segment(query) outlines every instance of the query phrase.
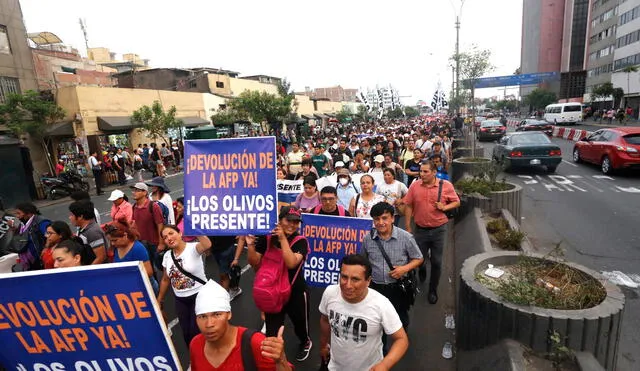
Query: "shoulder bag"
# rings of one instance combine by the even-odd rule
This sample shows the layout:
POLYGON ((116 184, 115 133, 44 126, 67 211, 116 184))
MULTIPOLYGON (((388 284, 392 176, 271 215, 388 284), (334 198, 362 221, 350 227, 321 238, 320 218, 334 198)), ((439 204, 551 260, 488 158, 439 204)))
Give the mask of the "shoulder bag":
MULTIPOLYGON (((408 306, 412 306, 415 302, 415 298, 417 293, 417 283, 416 279, 415 270, 411 270, 404 276, 395 283, 393 284, 401 290, 408 306)), ((382 254, 390 270, 394 269, 389 257, 385 251, 379 238, 374 240, 373 235, 373 228, 370 234, 372 239, 382 254)))
POLYGON ((172 249, 170 253, 174 264, 179 271, 184 275, 203 285, 206 284, 206 281, 185 270, 177 260, 175 256, 175 254, 173 250, 172 249))
MULTIPOLYGON (((455 209, 444 211, 444 212, 448 219, 451 219, 455 217, 457 213, 457 208, 455 209)), ((441 179, 439 180, 438 193, 437 202, 440 202, 441 200, 442 191, 443 185, 443 180, 441 179)))

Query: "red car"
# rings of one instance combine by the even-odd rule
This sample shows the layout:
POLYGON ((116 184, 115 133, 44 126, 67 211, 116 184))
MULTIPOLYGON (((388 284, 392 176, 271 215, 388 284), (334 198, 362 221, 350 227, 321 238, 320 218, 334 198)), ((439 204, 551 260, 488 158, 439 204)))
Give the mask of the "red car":
POLYGON ((604 174, 609 174, 616 170, 623 169, 633 169, 640 170, 640 127, 619 127, 598 130, 575 144, 573 151, 573 158, 574 162, 588 162, 600 165, 601 169, 604 174))

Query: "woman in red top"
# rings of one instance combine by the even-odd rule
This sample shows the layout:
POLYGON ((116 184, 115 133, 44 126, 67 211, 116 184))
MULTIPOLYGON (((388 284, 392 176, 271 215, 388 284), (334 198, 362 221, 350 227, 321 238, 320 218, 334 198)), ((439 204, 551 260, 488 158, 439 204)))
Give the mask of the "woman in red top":
POLYGON ((60 173, 64 172, 64 160, 60 159, 56 165, 55 168, 56 176, 59 176, 60 174, 60 173))
POLYGON ((43 250, 41 254, 41 259, 45 269, 50 269, 54 268, 54 260, 52 254, 53 251, 60 242, 70 239, 72 235, 71 229, 67 223, 62 221, 54 221, 48 226, 45 234, 46 240, 45 248, 43 250))

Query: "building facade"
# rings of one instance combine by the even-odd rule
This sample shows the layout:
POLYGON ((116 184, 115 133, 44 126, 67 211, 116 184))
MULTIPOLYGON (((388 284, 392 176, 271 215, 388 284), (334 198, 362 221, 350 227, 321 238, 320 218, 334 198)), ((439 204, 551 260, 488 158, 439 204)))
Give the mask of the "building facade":
POLYGON ((627 67, 640 65, 640 0, 628 0, 626 1, 621 1, 618 7, 618 23, 615 44, 616 48, 613 54, 613 73, 611 79, 612 84, 616 87, 622 88, 625 93, 625 100, 624 104, 634 109, 634 113, 636 117, 640 108, 640 72, 628 72, 622 71, 627 67))
MULTIPOLYGON (((549 72, 560 72, 562 49, 562 42, 564 23, 565 0, 524 0, 523 5, 521 58, 521 74, 549 72)), ((536 85, 520 87, 520 96, 525 96, 539 86, 536 85)), ((547 88, 559 94, 560 87, 559 82, 549 83, 547 88)))
POLYGON ((589 38, 588 34, 589 22, 590 0, 565 0, 563 34, 562 45, 560 90, 558 96, 560 102, 565 102, 572 101, 581 102, 584 96, 586 87, 586 48, 589 38))
POLYGON ((357 102, 357 97, 358 89, 343 88, 339 85, 337 86, 311 89, 307 87, 303 94, 308 96, 312 98, 321 99, 327 99, 334 102, 357 102))
POLYGON ((619 0, 596 0, 591 3, 590 13, 589 36, 587 48, 587 74, 584 101, 591 101, 590 94, 594 87, 611 81, 611 75, 613 71, 614 54, 616 47, 616 32, 618 24, 618 4, 619 0))

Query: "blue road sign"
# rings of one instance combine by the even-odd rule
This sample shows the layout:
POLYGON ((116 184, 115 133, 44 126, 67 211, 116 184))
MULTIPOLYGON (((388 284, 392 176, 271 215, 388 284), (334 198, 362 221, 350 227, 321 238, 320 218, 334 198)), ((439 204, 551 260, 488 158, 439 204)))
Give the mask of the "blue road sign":
MULTIPOLYGON (((542 82, 556 80, 560 79, 560 74, 557 72, 546 72, 542 73, 535 73, 515 75, 493 77, 481 78, 477 79, 475 85, 475 89, 482 88, 499 87, 506 86, 529 85, 538 84, 542 82)), ((468 79, 464 82, 468 85, 468 79)))

